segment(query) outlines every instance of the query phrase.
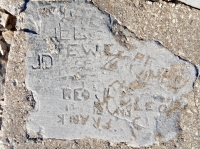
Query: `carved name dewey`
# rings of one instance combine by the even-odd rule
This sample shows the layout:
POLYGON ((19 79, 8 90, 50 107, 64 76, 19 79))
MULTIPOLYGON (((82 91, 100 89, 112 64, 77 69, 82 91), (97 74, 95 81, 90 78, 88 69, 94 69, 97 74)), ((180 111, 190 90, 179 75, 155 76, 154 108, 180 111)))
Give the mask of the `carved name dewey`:
POLYGON ((195 80, 195 67, 189 63, 182 60, 175 56, 166 49, 153 41, 145 41, 141 42, 133 37, 134 43, 136 48, 129 50, 122 46, 116 41, 109 28, 112 24, 112 19, 92 5, 79 1, 66 3, 49 3, 43 4, 36 2, 30 2, 27 7, 26 26, 38 34, 26 33, 27 39, 33 46, 32 50, 27 52, 26 61, 27 74, 26 77, 26 87, 33 92, 33 96, 36 103, 34 109, 30 114, 29 120, 27 126, 28 131, 32 131, 40 134, 45 138, 68 139, 82 139, 86 137, 101 139, 117 142, 127 142, 133 146, 142 146, 151 145, 160 141, 167 141, 173 138, 180 132, 177 124, 180 118, 181 109, 187 104, 187 100, 184 95, 193 90, 193 83, 195 80))

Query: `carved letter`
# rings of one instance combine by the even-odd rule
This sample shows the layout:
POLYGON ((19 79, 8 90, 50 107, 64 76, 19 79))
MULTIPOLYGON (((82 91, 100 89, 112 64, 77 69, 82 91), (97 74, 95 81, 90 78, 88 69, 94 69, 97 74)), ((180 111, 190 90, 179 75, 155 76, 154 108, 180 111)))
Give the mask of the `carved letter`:
POLYGON ((138 125, 136 121, 142 118, 138 116, 139 117, 137 117, 133 120, 133 124, 134 126, 137 130, 141 130, 142 128, 139 124, 138 125))
POLYGON ((38 62, 38 66, 34 67, 36 66, 32 66, 33 69, 48 69, 52 67, 53 65, 53 60, 51 56, 49 55, 40 55, 42 56, 38 55, 38 60, 37 58, 38 62))
POLYGON ((135 61, 137 59, 141 61, 142 61, 145 55, 140 53, 137 53, 137 54, 133 60, 135 61))
POLYGON ((70 122, 76 124, 78 124, 79 120, 79 116, 77 115, 75 116, 71 116, 70 118, 70 122))
POLYGON ((113 56, 113 53, 110 52, 110 47, 114 45, 112 44, 104 44, 104 54, 107 56, 113 56))
POLYGON ((84 30, 83 28, 79 29, 78 29, 74 27, 74 39, 77 40, 84 40, 88 38, 82 33, 84 30))
POLYGON ((77 45, 75 44, 69 44, 67 47, 67 57, 73 57, 77 55, 73 52, 76 51, 76 49, 77 45))
POLYGON ((81 90, 81 88, 77 89, 74 89, 74 100, 82 101, 81 100, 79 97, 79 92, 77 92, 81 90))
POLYGON ((131 104, 127 106, 126 107, 127 113, 126 111, 125 116, 130 117, 131 117, 131 114, 132 104, 131 104))
POLYGON ((156 78, 160 78, 159 77, 158 75, 154 75, 154 72, 151 70, 149 70, 149 73, 148 80, 156 78))
POLYGON ((148 55, 147 58, 147 59, 144 65, 145 67, 147 65, 150 59, 154 59, 153 60, 155 59, 153 58, 148 55))
POLYGON ((106 63, 106 64, 102 66, 102 69, 113 71, 113 70, 118 68, 118 63, 117 58, 113 57, 115 58, 113 58, 106 63))
POLYGON ((42 68, 44 69, 48 69, 52 67, 53 65, 53 60, 51 56, 49 55, 42 55, 42 68))
POLYGON ((132 127, 130 127, 132 135, 136 141, 136 136, 134 131, 132 127))
POLYGON ((85 119, 82 115, 80 115, 82 124, 85 125, 89 118, 89 114, 85 119))
POLYGON ((91 54, 90 53, 95 56, 95 52, 91 51, 93 50, 89 48, 89 50, 87 46, 86 48, 82 43, 82 48, 84 53, 87 55, 91 54))
POLYGON ((122 118, 123 117, 125 116, 124 112, 125 114, 124 109, 120 110, 119 110, 121 114, 122 118))
POLYGON ((105 124, 107 125, 103 125, 102 128, 105 129, 110 129, 111 125, 110 127, 112 119, 111 121, 111 119, 105 124))
POLYGON ((152 111, 153 110, 151 106, 151 105, 155 103, 153 102, 148 102, 144 105, 146 106, 146 110, 148 111, 152 111))
POLYGON ((93 110, 94 114, 100 114, 100 116, 103 112, 103 109, 102 104, 98 98, 98 102, 94 102, 93 110))
POLYGON ((63 99, 69 99, 67 100, 71 99, 71 95, 72 91, 71 89, 63 89, 63 99))
POLYGON ((134 103, 134 110, 137 111, 142 111, 142 108, 141 110, 138 104, 139 100, 139 98, 137 97, 134 103))
POLYGON ((76 100, 80 101, 84 99, 84 100, 88 100, 90 98, 90 94, 88 90, 84 89, 82 93, 81 90, 82 92, 82 88, 77 88, 79 89, 75 89, 74 92, 74 100, 76 100), (81 98, 82 97, 84 98, 81 98))
POLYGON ((96 129, 99 128, 100 120, 101 122, 101 117, 98 117, 98 118, 97 122, 93 116, 94 124, 93 125, 96 129))
POLYGON ((41 69, 41 59, 39 54, 37 59, 38 63, 38 66, 34 67, 36 66, 32 66, 33 69, 41 69))
POLYGON ((56 34, 56 38, 58 33, 61 35, 59 35, 61 40, 70 40, 70 36, 72 39, 73 35, 69 29, 67 31, 66 27, 67 29, 66 25, 66 23, 65 25, 62 21, 60 24, 59 22, 59 29, 55 29, 56 34), (61 30, 59 32, 56 30, 61 30))
POLYGON ((82 95, 84 98, 84 100, 88 100, 90 98, 90 94, 88 90, 84 89, 84 93, 83 91, 82 95))
POLYGON ((58 117, 61 119, 57 122, 60 123, 61 122, 64 126, 64 114, 60 115, 62 116, 58 115, 58 117))
POLYGON ((159 112, 163 112, 162 113, 166 111, 167 107, 166 105, 160 105, 159 108, 159 112))

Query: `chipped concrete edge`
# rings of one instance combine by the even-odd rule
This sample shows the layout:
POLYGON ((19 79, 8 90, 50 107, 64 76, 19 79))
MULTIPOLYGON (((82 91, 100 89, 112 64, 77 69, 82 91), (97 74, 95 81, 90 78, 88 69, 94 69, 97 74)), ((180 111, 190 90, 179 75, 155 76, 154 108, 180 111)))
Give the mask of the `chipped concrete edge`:
POLYGON ((187 5, 189 5, 195 8, 200 9, 200 0, 178 0, 181 2, 187 5))

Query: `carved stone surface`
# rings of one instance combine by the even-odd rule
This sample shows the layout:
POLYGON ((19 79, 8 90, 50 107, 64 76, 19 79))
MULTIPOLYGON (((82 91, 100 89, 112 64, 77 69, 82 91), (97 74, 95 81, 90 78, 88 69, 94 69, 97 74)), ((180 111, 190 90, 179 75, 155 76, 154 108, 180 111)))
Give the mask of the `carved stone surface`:
POLYGON ((160 141, 167 141, 175 137, 179 132, 179 128, 180 112, 189 101, 183 96, 193 90, 193 84, 196 78, 196 71, 194 66, 171 53, 155 41, 142 41, 136 38, 131 32, 126 33, 134 46, 128 48, 119 43, 116 38, 112 33, 112 28, 115 23, 112 17, 99 11, 96 7, 89 3, 80 2, 54 3, 50 3, 30 2, 27 6, 25 21, 27 29, 26 37, 28 42, 32 44, 32 50, 27 52, 26 59, 26 87, 32 91, 35 103, 33 112, 32 110, 28 119, 27 128, 29 133, 33 132, 37 133, 45 138, 66 139, 82 139, 87 137, 107 140, 115 142, 127 142, 133 146, 143 146, 152 145, 160 141))
POLYGON ((196 8, 200 9, 200 0, 178 0, 184 3, 193 7, 197 7, 196 8))

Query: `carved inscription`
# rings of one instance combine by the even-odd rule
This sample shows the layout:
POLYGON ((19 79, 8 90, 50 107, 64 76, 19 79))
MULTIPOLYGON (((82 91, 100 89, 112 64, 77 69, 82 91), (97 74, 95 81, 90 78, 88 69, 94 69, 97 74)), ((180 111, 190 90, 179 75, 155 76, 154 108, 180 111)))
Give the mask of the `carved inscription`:
POLYGON ((47 54, 40 54, 42 55, 38 55, 37 59, 38 63, 36 66, 32 66, 33 69, 50 69, 53 65, 53 60, 51 56, 47 54))
POLYGON ((135 46, 135 49, 127 49, 119 44, 110 31, 112 25, 109 17, 101 12, 94 6, 81 0, 62 3, 48 3, 30 2, 27 11, 29 12, 25 19, 34 18, 39 32, 37 36, 27 34, 27 39, 33 46, 32 50, 27 52, 26 61, 27 74, 26 77, 26 85, 28 89, 32 91, 35 102, 35 107, 41 107, 30 112, 30 119, 27 124, 27 130, 37 132, 42 128, 45 130, 42 135, 47 138, 66 139, 82 139, 86 137, 101 139, 117 142, 127 142, 134 147, 152 145, 156 143, 170 140, 178 134, 180 130, 177 125, 180 119, 181 111, 187 103, 187 98, 183 95, 193 90, 193 83, 195 80, 195 69, 193 65, 180 59, 153 41, 140 41, 131 33, 135 46), (37 14, 32 14, 32 8, 38 10, 37 14))

